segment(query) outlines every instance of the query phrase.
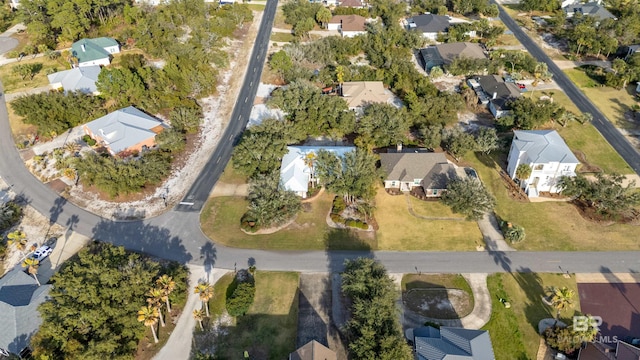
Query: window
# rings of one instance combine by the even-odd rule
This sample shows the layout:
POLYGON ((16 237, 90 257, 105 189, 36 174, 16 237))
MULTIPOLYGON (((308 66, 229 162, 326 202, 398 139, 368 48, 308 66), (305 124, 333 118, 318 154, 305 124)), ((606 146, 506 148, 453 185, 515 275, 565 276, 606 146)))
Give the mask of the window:
POLYGON ((421 183, 421 179, 414 179, 413 184, 416 185, 420 185, 421 183))
POLYGON ((396 187, 397 186, 396 181, 391 181, 391 187, 396 187))
POLYGON ((536 166, 535 164, 534 170, 543 170, 544 166, 544 164, 537 164, 536 166))
POLYGON ((571 166, 569 165, 568 165, 564 167, 563 171, 569 171, 571 170, 571 166))

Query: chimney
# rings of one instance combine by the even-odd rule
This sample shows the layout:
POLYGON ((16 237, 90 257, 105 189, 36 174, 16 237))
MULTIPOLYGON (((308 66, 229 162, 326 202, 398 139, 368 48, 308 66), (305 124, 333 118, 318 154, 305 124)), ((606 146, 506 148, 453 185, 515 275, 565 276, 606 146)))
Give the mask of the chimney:
POLYGON ((497 97, 497 92, 493 92, 493 94, 492 99, 496 99, 497 97))
POLYGON ((403 145, 400 141, 397 145, 396 151, 399 153, 401 153, 403 149, 403 145))
POLYGON ((86 52, 86 49, 85 44, 81 44, 81 46, 82 52, 86 52))

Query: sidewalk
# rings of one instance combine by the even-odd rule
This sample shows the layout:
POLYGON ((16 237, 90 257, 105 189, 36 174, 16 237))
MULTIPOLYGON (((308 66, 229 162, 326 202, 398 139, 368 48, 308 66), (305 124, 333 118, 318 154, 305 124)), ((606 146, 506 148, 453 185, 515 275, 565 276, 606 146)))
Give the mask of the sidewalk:
POLYGON ((196 322, 192 315, 193 311, 201 308, 201 302, 199 299, 199 295, 194 293, 193 289, 199 281, 207 281, 213 285, 224 275, 230 271, 219 269, 213 269, 207 274, 204 266, 188 264, 190 274, 188 288, 188 297, 185 305, 176 325, 167 342, 160 351, 154 358, 154 360, 171 360, 190 359, 191 355, 191 349, 196 322))
POLYGON ((494 213, 493 212, 489 212, 484 215, 484 217, 477 222, 480 230, 483 236, 486 246, 486 250, 491 251, 516 251, 508 245, 499 229, 498 223, 494 213))

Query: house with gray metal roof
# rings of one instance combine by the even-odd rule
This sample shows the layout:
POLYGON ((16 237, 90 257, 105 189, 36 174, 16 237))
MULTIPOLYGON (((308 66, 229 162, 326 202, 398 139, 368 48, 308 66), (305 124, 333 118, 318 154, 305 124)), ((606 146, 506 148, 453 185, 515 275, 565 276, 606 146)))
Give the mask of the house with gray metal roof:
POLYGON ((50 84, 53 89, 63 89, 65 93, 68 92, 78 91, 87 94, 97 94, 98 92, 96 85, 96 82, 101 71, 101 67, 97 65, 87 66, 79 67, 68 70, 58 72, 48 75, 48 79, 50 84))
POLYGON ((417 360, 495 360, 492 344, 488 332, 484 330, 475 330, 451 327, 441 327, 438 329, 429 326, 406 330, 406 337, 413 342, 417 360))
POLYGON ((430 72, 432 68, 437 66, 446 68, 449 65, 457 58, 480 59, 486 59, 487 57, 483 48, 478 43, 462 42, 457 43, 448 43, 431 46, 420 50, 420 54, 423 60, 425 71, 430 72))
POLYGON ((481 98, 487 98, 488 104, 488 108, 492 114, 496 119, 508 115, 510 111, 509 102, 519 97, 521 93, 518 87, 512 82, 505 82, 503 78, 497 75, 489 75, 485 76, 478 76, 476 80, 485 96, 481 98))
POLYGON ((425 38, 434 41, 436 41, 438 34, 447 32, 450 25, 450 19, 448 16, 444 16, 432 14, 422 14, 407 19, 407 25, 409 30, 421 32, 425 38))
POLYGON ((606 19, 610 19, 617 20, 617 18, 606 9, 604 5, 599 2, 595 1, 586 3, 576 2, 572 4, 567 5, 562 8, 568 18, 573 17, 577 12, 584 16, 590 16, 595 18, 598 22, 606 19))
POLYGON ((155 136, 169 127, 158 119, 143 112, 132 106, 115 111, 95 120, 83 125, 84 132, 100 144, 106 147, 109 152, 113 155, 123 152, 139 152, 155 145, 155 136))
POLYGON ((95 65, 105 66, 110 64, 112 55, 120 52, 120 46, 113 38, 101 37, 100 38, 88 39, 85 38, 73 43, 71 53, 77 59, 79 67, 95 65))
POLYGON ((0 278, 0 348, 5 349, 12 353, 18 354, 23 349, 29 345, 29 339, 37 330, 42 322, 36 308, 46 300, 49 291, 52 285, 46 285, 38 286, 34 278, 17 268, 7 273, 3 278, 0 278))
POLYGON ((575 171, 579 161, 556 130, 530 130, 528 131, 514 131, 514 136, 509 153, 507 171, 511 178, 518 181, 529 197, 538 197, 540 192, 559 193, 558 182, 562 176, 575 176, 575 171), (516 170, 522 164, 528 165, 531 169, 531 174, 528 179, 517 179, 516 170))
POLYGON ((310 183, 317 183, 318 180, 315 174, 313 163, 319 151, 322 150, 332 153, 338 157, 342 157, 347 153, 355 151, 355 147, 351 146, 287 146, 288 152, 283 157, 280 170, 280 180, 285 189, 295 192, 299 196, 303 198, 307 197, 310 183))
POLYGON ((449 181, 458 176, 455 167, 447 161, 444 153, 422 152, 397 152, 383 153, 379 154, 382 169, 387 173, 384 182, 385 189, 396 189, 403 192, 410 191, 416 187, 422 187, 427 197, 439 197, 446 189, 449 181))

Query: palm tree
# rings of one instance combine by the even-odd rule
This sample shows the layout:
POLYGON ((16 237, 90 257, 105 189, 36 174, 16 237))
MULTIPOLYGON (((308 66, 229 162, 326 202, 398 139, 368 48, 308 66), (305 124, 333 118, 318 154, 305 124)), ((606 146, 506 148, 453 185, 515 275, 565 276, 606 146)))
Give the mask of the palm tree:
POLYGON ((206 316, 208 317, 210 316, 209 311, 208 302, 213 296, 213 287, 210 283, 206 282, 202 282, 197 285, 194 290, 194 293, 199 294, 201 300, 206 311, 206 316))
POLYGON ((29 274, 31 274, 36 281, 39 287, 41 285, 36 275, 37 275, 39 266, 39 260, 31 258, 26 258, 22 263, 22 267, 26 267, 29 274))
POLYGON ((148 306, 146 307, 142 307, 138 312, 138 318, 137 316, 138 321, 143 322, 145 326, 149 326, 152 331, 155 343, 158 343, 158 339, 154 325, 155 326, 158 321, 158 309, 148 306))
POLYGON ((556 310, 556 320, 558 319, 561 311, 567 310, 574 307, 573 298, 575 295, 574 291, 565 287, 557 288, 559 287, 552 287, 547 289, 547 292, 550 299, 551 304, 556 310))
POLYGON ((161 289, 155 288, 151 288, 147 293, 147 303, 158 311, 159 319, 162 327, 166 326, 163 318, 161 306, 162 306, 165 299, 164 293, 161 289))
POLYGON ((24 250, 26 249, 27 242, 26 238, 26 234, 22 231, 21 230, 17 230, 12 232, 7 235, 8 242, 8 246, 9 245, 15 244, 17 249, 22 253, 24 259, 25 256, 26 257, 24 250))
POLYGON ((202 321, 204 320, 205 316, 205 311, 202 309, 197 310, 197 309, 193 311, 193 315, 194 319, 198 321, 200 326, 201 330, 204 330, 202 321))
POLYGON ((531 166, 527 164, 520 164, 516 169, 515 176, 516 174, 516 178, 520 180, 521 182, 526 180, 531 176, 532 170, 531 166))
POLYGON ((173 278, 165 274, 156 280, 156 284, 162 289, 165 294, 166 298, 165 299, 168 313, 171 313, 171 310, 169 296, 174 289, 176 284, 172 279, 173 278))

